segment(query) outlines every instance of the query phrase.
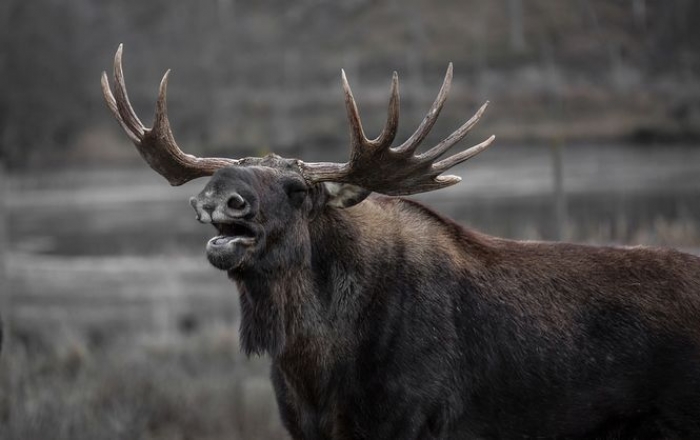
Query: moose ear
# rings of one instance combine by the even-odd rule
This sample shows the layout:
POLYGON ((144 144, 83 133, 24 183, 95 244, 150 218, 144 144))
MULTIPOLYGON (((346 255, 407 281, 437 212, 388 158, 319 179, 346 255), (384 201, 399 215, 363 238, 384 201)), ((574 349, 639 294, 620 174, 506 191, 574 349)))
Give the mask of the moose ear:
POLYGON ((356 185, 334 182, 324 182, 323 185, 328 198, 326 204, 333 207, 340 208, 347 208, 355 205, 363 201, 363 200, 372 192, 356 185))

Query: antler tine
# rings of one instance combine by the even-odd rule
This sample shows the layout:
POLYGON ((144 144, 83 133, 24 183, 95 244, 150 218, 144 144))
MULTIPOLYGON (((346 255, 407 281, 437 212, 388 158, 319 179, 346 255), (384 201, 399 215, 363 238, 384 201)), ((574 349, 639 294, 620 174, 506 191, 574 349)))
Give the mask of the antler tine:
POLYGON ((120 44, 115 55, 114 62, 115 91, 117 100, 116 101, 119 112, 124 122, 133 132, 139 136, 143 136, 145 131, 145 127, 135 113, 131 104, 126 90, 122 65, 123 44, 120 44))
POLYGON ((101 85, 104 98, 109 108, 128 137, 135 143, 140 142, 140 139, 124 121, 119 111, 117 103, 113 94, 110 88, 108 78, 106 72, 102 72, 101 81, 101 85))
POLYGON ((219 169, 225 167, 239 164, 240 160, 223 158, 199 158, 185 153, 178 147, 171 130, 168 118, 166 101, 167 93, 167 86, 170 70, 166 72, 160 84, 153 127, 149 129, 144 126, 134 111, 127 94, 122 67, 122 59, 123 45, 120 44, 114 58, 114 71, 115 95, 111 90, 106 72, 102 73, 101 81, 102 89, 106 103, 125 132, 135 145, 138 151, 150 167, 167 179, 171 185, 176 186, 187 182, 195 178, 211 175, 219 169))
POLYGON ((125 132, 134 143, 139 142, 144 132, 145 128, 134 112, 129 101, 128 96, 125 91, 123 73, 121 63, 123 45, 120 43, 114 58, 114 64, 115 88, 117 91, 118 100, 116 99, 111 90, 106 72, 102 71, 101 84, 103 94, 109 108, 122 127, 125 132))
POLYGON ((390 95, 387 113, 387 119, 384 128, 380 134, 373 142, 379 148, 389 147, 394 140, 397 133, 399 118, 399 110, 400 104, 399 91, 398 72, 393 72, 390 95))
MULTIPOLYGON (((164 144, 168 149, 175 150, 171 152, 175 158, 185 154, 178 147, 173 136, 168 117, 167 104, 167 88, 170 71, 170 69, 168 69, 161 80, 158 98, 156 104, 156 110, 154 118, 154 125, 152 129, 152 134, 157 138, 166 140, 164 144)), ((195 159, 193 155, 188 157, 195 159)))
MULTIPOLYGON (((473 157, 488 148, 495 139, 495 135, 491 135, 488 139, 466 150, 451 156, 432 165, 433 170, 438 173, 442 173, 448 169, 473 157)), ((437 176, 442 178, 451 177, 458 177, 456 176, 437 176)))
POLYGON ((487 100, 471 118, 449 136, 431 149, 417 156, 417 160, 434 160, 446 152, 453 146, 464 138, 480 119, 489 104, 487 100))
POLYGON ((399 102, 398 75, 395 71, 392 78, 391 90, 386 122, 379 136, 375 140, 370 140, 365 136, 356 102, 353 95, 344 70, 341 70, 341 76, 347 114, 350 125, 353 155, 362 155, 365 148, 378 149, 388 148, 394 140, 397 132, 399 116, 399 102))
POLYGON ((453 74, 453 64, 449 63, 441 88, 432 106, 414 133, 400 146, 393 148, 393 150, 399 153, 412 154, 426 137, 434 125, 447 98, 451 85, 453 74))
POLYGON ((346 109, 351 131, 352 145, 353 150, 359 149, 367 144, 368 140, 364 134, 361 121, 356 103, 346 76, 344 69, 341 69, 341 77, 346 109))

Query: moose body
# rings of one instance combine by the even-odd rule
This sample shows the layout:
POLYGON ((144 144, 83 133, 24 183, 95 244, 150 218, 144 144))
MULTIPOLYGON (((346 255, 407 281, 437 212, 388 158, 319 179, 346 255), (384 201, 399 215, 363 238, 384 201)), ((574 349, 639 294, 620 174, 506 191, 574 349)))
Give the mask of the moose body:
POLYGON ((211 159, 184 155, 175 144, 165 113, 165 77, 161 85, 154 128, 144 128, 131 109, 123 84, 120 47, 115 60, 116 99, 103 75, 103 89, 109 106, 148 163, 176 185, 203 175, 214 175, 201 192, 190 200, 200 222, 213 224, 219 233, 206 244, 208 260, 237 283, 241 306, 241 341, 244 352, 271 355, 273 382, 283 422, 294 439, 630 439, 700 439, 700 258, 668 249, 596 247, 562 243, 522 242, 494 238, 465 228, 418 203, 395 195, 423 192, 456 183, 459 179, 439 173, 485 149, 492 139, 438 162, 434 160, 465 135, 484 110, 427 153, 413 154, 436 119, 448 90, 451 67, 436 102, 416 132, 402 145, 391 148, 398 118, 398 82, 394 76, 388 121, 379 139, 365 139, 347 82, 344 86, 354 148, 348 164, 307 163, 271 155, 263 158, 211 159))
MULTIPOLYGON (((470 231, 413 201, 395 197, 375 196, 344 210, 326 207, 323 193, 316 200, 318 207, 306 207, 313 217, 298 221, 289 212, 285 195, 258 203, 267 218, 287 220, 276 225, 264 224, 265 233, 290 241, 250 255, 248 262, 217 261, 217 253, 208 252, 213 265, 228 271, 239 287, 242 309, 242 345, 247 352, 272 354, 273 381, 283 419, 294 439, 366 439, 665 438, 677 428, 681 439, 700 434, 700 258, 674 251, 643 248, 606 248, 570 244, 508 241, 470 231)), ((266 169, 225 169, 216 173, 202 195, 217 187, 220 195, 244 190, 249 186, 265 186, 266 169)))

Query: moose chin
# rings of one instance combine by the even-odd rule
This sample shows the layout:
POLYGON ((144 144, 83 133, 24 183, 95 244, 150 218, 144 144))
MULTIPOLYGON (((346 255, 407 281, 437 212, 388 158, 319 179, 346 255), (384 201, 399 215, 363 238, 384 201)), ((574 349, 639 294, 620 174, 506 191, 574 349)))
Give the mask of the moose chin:
POLYGON ((175 186, 202 176, 212 176, 202 191, 190 200, 200 222, 213 225, 216 233, 206 246, 207 259, 236 283, 240 294, 242 350, 272 357, 271 376, 283 422, 293 439, 700 439, 700 258, 668 249, 597 247, 565 243, 523 242, 492 237, 464 227, 405 196, 444 188, 460 181, 457 176, 442 176, 445 171, 485 150, 494 138, 443 159, 444 154, 476 125, 487 105, 436 146, 416 152, 443 108, 452 77, 451 64, 436 100, 415 132, 403 143, 393 147, 399 112, 398 77, 393 74, 386 125, 375 140, 365 137, 353 96, 344 74, 342 81, 351 134, 351 151, 348 163, 314 163, 271 155, 260 158, 198 158, 181 152, 171 132, 166 109, 167 72, 161 83, 153 128, 145 128, 130 106, 124 83, 120 45, 114 64, 114 93, 104 73, 101 85, 109 108, 148 164, 175 186))

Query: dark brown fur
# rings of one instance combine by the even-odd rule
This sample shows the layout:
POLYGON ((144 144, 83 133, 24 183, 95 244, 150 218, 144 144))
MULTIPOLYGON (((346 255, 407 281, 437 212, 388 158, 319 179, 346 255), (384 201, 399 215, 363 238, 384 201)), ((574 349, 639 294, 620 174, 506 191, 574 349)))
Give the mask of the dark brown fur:
POLYGON ((330 195, 321 184, 305 188, 302 195, 284 188, 300 183, 296 173, 273 164, 269 167, 241 167, 224 169, 215 175, 197 200, 225 200, 231 192, 244 193, 257 210, 250 220, 265 230, 261 245, 235 261, 209 254, 214 265, 227 271, 239 287, 242 309, 241 335, 244 351, 272 355, 272 377, 284 423, 296 439, 700 439, 700 259, 677 251, 646 248, 596 247, 563 243, 521 242, 494 238, 467 229, 413 201, 376 195, 343 210, 328 206, 330 195))

